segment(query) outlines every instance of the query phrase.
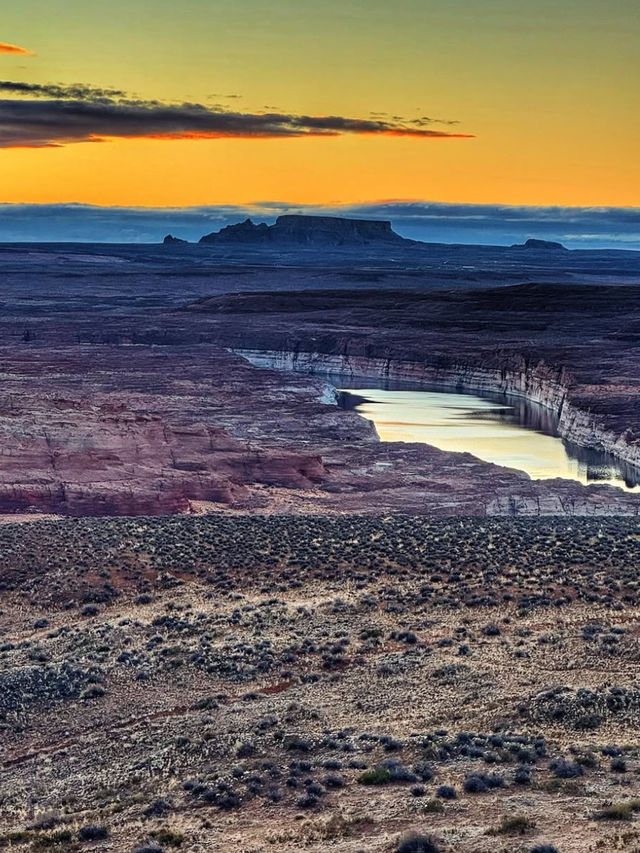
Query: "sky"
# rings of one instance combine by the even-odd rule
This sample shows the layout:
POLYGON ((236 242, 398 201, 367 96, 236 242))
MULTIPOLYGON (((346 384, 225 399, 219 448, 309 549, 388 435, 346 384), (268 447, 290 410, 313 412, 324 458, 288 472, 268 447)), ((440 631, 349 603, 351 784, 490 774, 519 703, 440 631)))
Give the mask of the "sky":
POLYGON ((148 0, 6 0, 0 21, 0 202, 27 205, 69 203, 136 208, 168 208, 255 205, 265 201, 336 208, 392 201, 618 209, 640 205, 640 59, 640 13, 637 0, 376 0, 148 0))

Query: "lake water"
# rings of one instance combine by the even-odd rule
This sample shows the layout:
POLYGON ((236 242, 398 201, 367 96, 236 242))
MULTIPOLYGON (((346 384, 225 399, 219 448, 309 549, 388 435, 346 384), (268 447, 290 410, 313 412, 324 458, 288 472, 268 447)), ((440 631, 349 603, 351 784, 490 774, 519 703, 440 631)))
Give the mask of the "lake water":
POLYGON ((640 470, 604 453, 585 449, 561 439, 557 431, 557 419, 550 410, 522 399, 502 396, 481 396, 453 391, 415 389, 390 386, 386 388, 350 387, 341 385, 341 406, 354 409, 373 422, 382 441, 423 442, 447 451, 468 452, 483 460, 524 471, 535 479, 562 477, 579 481, 584 484, 608 484, 632 491, 640 491, 640 470))

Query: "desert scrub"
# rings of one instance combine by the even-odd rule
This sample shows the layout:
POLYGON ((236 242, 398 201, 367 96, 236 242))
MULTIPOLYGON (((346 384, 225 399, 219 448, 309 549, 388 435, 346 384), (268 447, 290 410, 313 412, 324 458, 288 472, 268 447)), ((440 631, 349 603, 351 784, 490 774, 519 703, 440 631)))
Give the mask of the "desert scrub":
POLYGON ((79 698, 85 689, 92 693, 92 686, 101 680, 101 674, 95 669, 84 669, 65 662, 58 666, 51 665, 22 667, 0 673, 0 721, 7 718, 7 713, 24 711, 27 707, 36 706, 45 707, 54 702, 79 698))
POLYGON ((57 830, 47 834, 38 835, 33 841, 33 850, 45 850, 49 848, 54 848, 64 844, 69 844, 73 839, 73 835, 71 831, 67 829, 57 830))
POLYGON ((429 814, 442 814, 446 811, 444 805, 440 799, 434 798, 420 804, 419 809, 422 813, 429 814))
POLYGON ((513 816, 503 816, 499 825, 495 828, 488 831, 487 835, 523 835, 535 828, 535 822, 522 815, 517 815, 513 816))
POLYGON ((640 799, 633 799, 631 800, 623 801, 607 805, 593 814, 593 819, 601 821, 628 821, 632 819, 634 813, 640 812, 640 799))
POLYGON ((582 765, 577 762, 567 760, 563 758, 559 758, 550 762, 549 768, 557 779, 568 779, 577 778, 583 776, 584 772, 582 765))
POLYGON ((401 839, 396 849, 396 853, 441 853, 441 849, 433 837, 417 834, 410 834, 401 839))
POLYGON ((152 838, 161 846, 180 847, 184 841, 184 835, 167 827, 165 827, 151 833, 152 838))
POLYGON ((480 772, 471 772, 465 778, 463 788, 466 793, 483 793, 492 789, 503 787, 505 783, 503 777, 496 773, 487 774, 480 772))
POLYGON ((109 837, 109 831, 107 827, 103 825, 86 825, 78 829, 77 833, 79 841, 87 842, 105 839, 109 837))
POLYGON ((436 792, 437 796, 441 799, 448 800, 453 800, 457 798, 457 791, 453 786, 444 784, 437 787, 436 792))
POLYGON ((391 774, 386 767, 377 767, 366 770, 358 776, 357 781, 363 785, 381 785, 389 783, 391 780, 391 774))
POLYGON ((640 712, 640 689, 633 687, 616 686, 600 687, 594 690, 586 688, 573 689, 565 686, 552 688, 538 693, 528 701, 519 705, 518 710, 524 718, 537 722, 561 723, 569 728, 580 730, 593 730, 610 720, 632 723, 637 722, 640 712))

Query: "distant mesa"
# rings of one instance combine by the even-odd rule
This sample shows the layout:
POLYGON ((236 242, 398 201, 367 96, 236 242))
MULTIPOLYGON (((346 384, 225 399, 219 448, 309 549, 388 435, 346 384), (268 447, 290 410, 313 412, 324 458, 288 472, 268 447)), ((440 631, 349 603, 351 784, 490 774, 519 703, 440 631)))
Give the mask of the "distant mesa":
POLYGON ((270 241, 270 227, 263 223, 259 224, 255 224, 249 217, 242 222, 223 227, 220 231, 211 233, 202 237, 198 242, 202 243, 265 243, 270 241))
POLYGON ((510 247, 512 248, 527 249, 549 250, 558 251, 556 250, 568 251, 567 247, 559 242, 549 241, 540 239, 528 238, 524 244, 515 244, 510 247))
MULTIPOLYGON (((198 242, 204 245, 232 246, 237 245, 278 248, 284 247, 349 248, 371 245, 376 247, 393 245, 403 247, 435 245, 405 238, 393 231, 391 221, 348 218, 343 217, 289 214, 279 216, 273 225, 255 222, 250 218, 202 236, 198 242)), ((530 238, 521 244, 514 244, 509 248, 516 249, 552 251, 568 251, 560 242, 530 238)), ((162 242, 166 245, 185 245, 188 241, 167 234, 162 242)))
POLYGON ((335 246, 363 245, 382 242, 411 244, 415 241, 405 239, 393 231, 389 221, 366 220, 324 216, 281 215, 271 227, 263 223, 256 224, 249 218, 243 222, 223 228, 219 231, 203 236, 199 242, 206 244, 227 244, 232 243, 255 244, 283 244, 335 246))

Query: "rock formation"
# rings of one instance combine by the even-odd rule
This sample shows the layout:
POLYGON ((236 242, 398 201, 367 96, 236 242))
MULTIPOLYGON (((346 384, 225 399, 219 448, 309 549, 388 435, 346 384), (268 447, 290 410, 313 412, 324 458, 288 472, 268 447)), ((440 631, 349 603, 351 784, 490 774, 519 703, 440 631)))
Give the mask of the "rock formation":
POLYGON ((531 481, 526 474, 485 463, 468 454, 447 453, 423 444, 381 444, 370 422, 337 406, 335 392, 326 380, 253 367, 245 360, 214 346, 76 345, 38 347, 37 342, 2 358, 6 379, 0 403, 0 512, 42 511, 74 515, 160 515, 188 512, 204 506, 220 511, 293 512, 410 513, 436 515, 640 514, 640 497, 607 486, 586 488, 569 480, 531 481))
POLYGON ((417 384, 455 387, 461 390, 516 394, 548 407, 559 415, 559 434, 577 445, 605 451, 630 464, 640 467, 640 387, 635 366, 640 312, 640 287, 621 287, 615 295, 612 287, 528 285, 515 287, 453 293, 358 291, 282 294, 274 298, 269 312, 267 294, 228 295, 196 303, 192 310, 226 315, 218 339, 261 366, 323 374, 344 374, 378 380, 408 380, 417 384), (619 299, 624 301, 627 321, 621 322, 619 299), (259 319, 248 318, 259 307, 259 319), (238 320, 230 320, 235 304, 238 320), (251 339, 251 348, 242 342, 251 339))
POLYGON ((243 222, 227 226, 216 232, 204 236, 198 241, 201 243, 229 243, 233 244, 238 243, 263 243, 267 242, 271 239, 271 228, 264 223, 255 225, 249 217, 243 222))
POLYGON ((390 221, 365 220, 323 216, 293 215, 283 215, 278 217, 274 225, 268 226, 263 223, 255 225, 250 218, 239 224, 227 226, 219 231, 203 236, 199 242, 207 244, 250 243, 278 245, 292 244, 318 246, 359 246, 380 243, 402 243, 410 245, 413 241, 406 240, 392 230, 390 221))
MULTIPOLYGON (((171 360, 147 347, 97 348, 92 349, 95 366, 83 364, 82 353, 65 353, 65 374, 43 378, 33 373, 39 362, 26 357, 22 366, 22 380, 12 383, 12 395, 0 397, 0 512, 21 512, 28 509, 76 515, 160 515, 186 511, 193 500, 242 505, 253 485, 291 489, 311 488, 327 476, 318 454, 307 449, 289 450, 284 444, 268 448, 260 439, 260 431, 241 422, 251 420, 243 402, 249 397, 255 418, 261 407, 268 412, 281 394, 279 377, 267 375, 248 395, 242 385, 251 383, 256 372, 225 352, 207 359, 209 369, 219 372, 220 382, 200 381, 197 363, 176 351, 171 360)), ((317 400, 324 394, 325 383, 315 381, 292 395, 310 417, 321 407, 317 400)), ((273 409, 267 420, 281 416, 273 409)))
POLYGON ((164 237, 163 242, 164 245, 174 245, 187 244, 188 241, 178 238, 177 238, 170 234, 169 234, 164 237))
POLYGON ((565 251, 569 251, 562 243, 558 242, 543 240, 542 239, 528 238, 524 244, 515 244, 510 248, 545 250, 556 251, 560 250, 565 251))

